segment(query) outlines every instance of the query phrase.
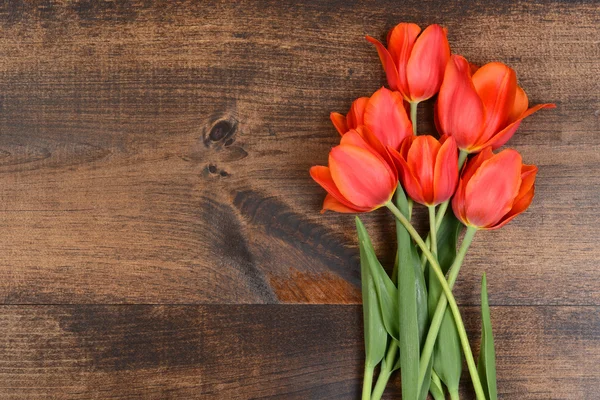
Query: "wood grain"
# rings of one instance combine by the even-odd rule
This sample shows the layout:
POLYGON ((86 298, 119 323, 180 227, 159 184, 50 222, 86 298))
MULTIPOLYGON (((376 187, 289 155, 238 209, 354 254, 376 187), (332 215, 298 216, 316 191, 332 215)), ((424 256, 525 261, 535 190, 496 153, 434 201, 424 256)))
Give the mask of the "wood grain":
MULTIPOLYGON (((363 359, 360 306, 293 305, 113 306, 3 306, 0 315, 0 398, 5 399, 209 399, 358 399, 363 359)), ((500 399, 560 399, 589 400, 597 398, 597 388, 600 383, 600 349, 597 344, 600 324, 600 309, 596 307, 492 307, 497 350, 499 389, 500 399)), ((471 336, 476 339, 479 328, 477 307, 466 307, 465 317, 471 336)), ((399 376, 390 383, 385 399, 400 398, 399 376)), ((463 398, 473 398, 465 377, 462 393, 463 398)))
MULTIPOLYGON (((463 303, 476 303, 478 294, 471 290, 487 270, 492 304, 600 305, 600 253, 597 249, 600 170, 599 100, 599 5, 597 1, 506 3, 500 0, 465 3, 408 1, 356 2, 282 2, 48 1, 42 3, 11 1, 0 4, 0 184, 3 189, 0 200, 0 302, 5 304, 104 303, 359 303, 359 280, 353 221, 349 216, 317 213, 324 193, 307 175, 309 166, 326 162, 328 149, 339 139, 327 118, 330 111, 345 111, 354 97, 370 94, 385 82, 375 51, 364 39, 365 33, 381 38, 398 21, 439 22, 448 27, 452 48, 478 64, 500 59, 514 67, 532 103, 555 101, 558 110, 544 111, 525 121, 511 144, 522 152, 526 161, 540 166, 537 196, 530 210, 504 229, 477 237, 456 293, 463 303)), ((365 217, 383 260, 393 258, 392 219, 382 212, 365 217)), ((420 110, 420 132, 433 130, 427 106, 420 110)))
MULTIPOLYGON (((388 29, 402 20, 446 25, 453 50, 479 65, 496 59, 513 66, 532 103, 556 102, 557 110, 539 112, 524 122, 510 144, 540 168, 535 200, 530 210, 501 230, 478 234, 455 290, 473 343, 478 343, 479 279, 487 271, 498 357, 499 390, 502 399, 596 399, 600 380, 600 253, 598 249, 600 192, 600 3, 596 1, 377 1, 213 1, 5 1, 0 4, 0 291, 0 399, 358 399, 363 364, 358 258, 352 217, 318 213, 324 193, 308 176, 309 166, 325 162, 338 136, 328 120, 329 111, 345 112, 353 98, 370 94, 386 82, 375 51, 364 39, 365 33, 383 39, 388 29)), ((394 255, 392 219, 382 211, 363 216, 381 257, 389 267, 394 255)), ((419 132, 433 132, 430 102, 419 109, 419 132)), ((385 399, 399 398, 399 379, 392 381, 385 399)), ((474 398, 465 379, 463 398, 474 398)), ((415 223, 424 229, 424 214, 415 223)))

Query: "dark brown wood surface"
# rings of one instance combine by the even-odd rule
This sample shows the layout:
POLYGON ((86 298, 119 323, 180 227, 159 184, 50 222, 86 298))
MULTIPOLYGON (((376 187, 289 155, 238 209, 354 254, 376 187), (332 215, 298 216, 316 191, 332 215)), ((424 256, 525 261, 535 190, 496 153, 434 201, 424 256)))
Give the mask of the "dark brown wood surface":
MULTIPOLYGON (((448 28, 452 50, 479 64, 496 60, 512 65, 532 103, 555 102, 558 109, 541 111, 524 122, 510 144, 540 168, 535 201, 527 212, 499 231, 478 233, 455 288, 475 345, 478 341, 479 280, 487 272, 498 351, 499 390, 503 399, 599 399, 600 366, 600 216, 600 3, 596 1, 332 1, 63 1, 4 1, 0 7, 0 399, 140 398, 145 399, 358 399, 362 362, 359 271, 353 217, 319 211, 324 192, 309 178, 308 168, 327 161, 327 152, 339 138, 328 119, 329 111, 346 112, 353 98, 370 94, 386 82, 375 51, 364 39, 365 33, 383 39, 388 29, 398 22, 440 23, 448 28)), ((382 259, 389 265, 394 253, 392 218, 382 210, 364 217, 382 259)), ((419 132, 433 131, 430 103, 419 110, 419 132)), ((398 382, 392 382, 388 398, 399 398, 398 382)))

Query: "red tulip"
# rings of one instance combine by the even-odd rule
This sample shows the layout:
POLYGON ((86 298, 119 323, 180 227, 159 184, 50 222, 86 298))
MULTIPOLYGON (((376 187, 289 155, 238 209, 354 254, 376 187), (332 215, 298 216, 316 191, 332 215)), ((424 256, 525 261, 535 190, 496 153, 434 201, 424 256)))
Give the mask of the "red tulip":
POLYGON ((436 24, 428 26, 419 36, 421 29, 418 25, 411 23, 400 23, 389 32, 387 38, 388 45, 387 49, 377 40, 367 35, 367 40, 375 45, 386 74, 388 83, 391 89, 399 91, 407 102, 419 102, 432 97, 438 92, 443 79, 444 71, 450 55, 450 49, 446 34, 446 29, 436 24))
POLYGON ((332 149, 329 155, 329 167, 321 166, 315 166, 310 169, 311 177, 328 192, 323 204, 322 212, 329 210, 346 213, 367 212, 378 208, 386 204, 391 198, 398 184, 397 173, 382 156, 367 143, 356 130, 351 130, 344 135, 340 144, 332 149))
POLYGON ((379 140, 384 147, 389 146, 393 148, 398 149, 405 138, 413 135, 412 126, 405 109, 402 97, 398 92, 394 92, 382 87, 369 98, 365 97, 361 97, 353 102, 351 108, 346 117, 338 113, 331 113, 331 120, 338 131, 342 136, 349 130, 358 128, 363 125, 379 140))
POLYGON ((489 63, 478 69, 471 75, 472 68, 464 57, 453 55, 447 65, 443 83, 440 89, 436 106, 436 119, 438 128, 442 134, 454 136, 459 148, 470 153, 475 153, 488 146, 497 149, 506 143, 513 135, 524 118, 543 108, 554 108, 555 104, 540 104, 528 109, 528 98, 522 88, 517 85, 516 74, 510 67, 498 62, 489 63))
POLYGON ((421 204, 432 206, 439 204, 449 199, 454 193, 458 179, 458 157, 456 144, 453 138, 446 139, 442 144, 432 136, 427 135, 409 137, 402 144, 400 152, 390 149, 390 153, 396 164, 404 189, 413 200, 421 204))
POLYGON ((536 166, 523 164, 521 156, 517 151, 510 149, 504 150, 497 154, 493 153, 491 147, 487 147, 467 163, 462 172, 458 187, 452 202, 454 213, 461 222, 468 226, 472 226, 481 229, 496 229, 501 227, 528 208, 532 201, 534 194, 534 182, 538 170, 536 166))

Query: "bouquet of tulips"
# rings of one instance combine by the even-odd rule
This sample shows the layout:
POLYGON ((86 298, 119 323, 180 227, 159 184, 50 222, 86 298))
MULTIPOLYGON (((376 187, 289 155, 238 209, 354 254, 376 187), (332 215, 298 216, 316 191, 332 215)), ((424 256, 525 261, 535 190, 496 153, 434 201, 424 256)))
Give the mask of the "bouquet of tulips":
POLYGON ((368 234, 360 219, 356 217, 360 252, 365 348, 366 356, 362 399, 380 399, 391 374, 400 369, 402 398, 406 400, 423 400, 430 392, 435 400, 459 398, 459 384, 464 356, 477 400, 493 400, 497 398, 494 343, 484 274, 481 289, 482 334, 478 362, 474 358, 460 312, 452 292, 466 253, 476 232, 500 228, 528 208, 533 198, 537 167, 523 163, 521 155, 513 149, 497 150, 510 140, 524 118, 543 108, 553 108, 554 104, 542 104, 529 108, 527 95, 517 83, 515 71, 502 63, 493 62, 477 67, 461 56, 451 54, 446 30, 438 25, 430 25, 423 31, 413 23, 401 23, 388 32, 387 47, 368 35, 367 40, 375 45, 386 75, 389 88, 382 87, 370 96, 356 99, 347 114, 331 113, 331 120, 341 136, 340 144, 329 152, 329 166, 313 166, 310 171, 312 178, 327 191, 322 210, 361 214, 386 206, 396 220, 397 257, 390 277, 377 258, 368 234), (434 119, 440 138, 425 134, 417 135, 417 105, 435 96, 434 119), (430 227, 428 237, 421 237, 411 223, 414 202, 427 207, 430 227), (378 366, 378 378, 373 386, 373 375, 378 366))

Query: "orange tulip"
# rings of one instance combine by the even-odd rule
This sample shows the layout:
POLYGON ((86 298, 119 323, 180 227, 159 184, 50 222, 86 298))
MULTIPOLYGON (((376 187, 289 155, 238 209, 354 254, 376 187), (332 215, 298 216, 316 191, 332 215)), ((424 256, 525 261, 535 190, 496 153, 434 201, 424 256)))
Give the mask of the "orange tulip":
POLYGON ((382 156, 369 145, 365 141, 356 130, 351 130, 342 137, 341 144, 333 148, 329 155, 329 167, 321 166, 315 166, 310 169, 311 177, 328 192, 323 204, 322 212, 329 210, 346 213, 367 212, 378 208, 390 201, 398 183, 397 173, 382 156))
POLYGON ((515 72, 507 66, 498 62, 489 63, 478 69, 471 75, 472 68, 464 57, 453 55, 447 65, 443 82, 438 97, 436 107, 436 120, 438 128, 442 134, 454 136, 459 148, 470 153, 475 153, 488 146, 497 149, 506 143, 513 135, 524 118, 543 108, 554 108, 555 104, 540 104, 528 109, 528 98, 522 88, 518 86, 515 72))
POLYGON ((446 29, 436 24, 428 26, 421 34, 421 29, 418 25, 411 23, 400 23, 389 32, 387 38, 388 47, 383 46, 379 41, 367 35, 367 40, 375 45, 385 72, 390 89, 399 91, 407 102, 419 102, 430 98, 438 92, 443 79, 444 71, 450 55, 450 49, 446 34, 446 29))
POLYGON ((462 172, 458 187, 452 202, 454 213, 461 222, 468 226, 472 226, 481 229, 496 229, 501 227, 528 208, 534 196, 534 182, 538 170, 536 166, 523 164, 521 156, 517 151, 510 149, 504 150, 497 154, 493 153, 491 147, 487 147, 467 163, 462 172))
POLYGON ((343 135, 349 130, 358 128, 363 125, 375 136, 384 147, 389 146, 393 148, 398 149, 405 138, 413 134, 412 125, 405 109, 402 97, 398 92, 394 92, 382 87, 369 98, 365 97, 361 97, 353 102, 351 108, 346 117, 338 113, 331 113, 330 117, 334 125, 340 134, 343 135))
POLYGON ((389 148, 390 153, 396 164, 403 186, 410 197, 415 201, 421 204, 432 206, 439 204, 449 199, 454 193, 458 180, 458 157, 456 144, 454 139, 450 137, 441 143, 432 136, 428 135, 412 136, 404 141, 399 152, 389 148))

